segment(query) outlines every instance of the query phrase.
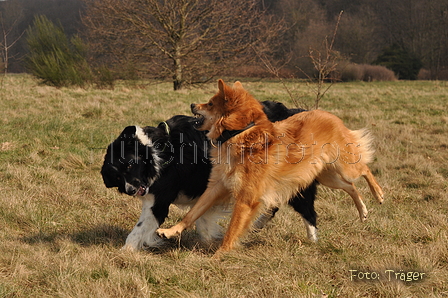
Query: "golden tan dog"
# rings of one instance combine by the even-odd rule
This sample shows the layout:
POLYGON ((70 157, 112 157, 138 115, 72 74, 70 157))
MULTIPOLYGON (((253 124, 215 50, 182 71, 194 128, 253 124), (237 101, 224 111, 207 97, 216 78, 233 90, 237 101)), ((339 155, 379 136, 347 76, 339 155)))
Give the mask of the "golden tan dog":
POLYGON ((161 237, 170 238, 178 235, 212 206, 234 198, 234 208, 229 226, 220 248, 217 253, 230 250, 234 247, 238 239, 248 230, 253 219, 260 212, 261 206, 269 207, 284 204, 300 190, 307 187, 315 178, 322 184, 335 189, 343 189, 353 198, 362 221, 366 218, 367 210, 353 182, 361 176, 365 178, 373 194, 380 203, 383 201, 383 192, 370 171, 367 165, 372 159, 371 138, 366 130, 350 131, 339 118, 327 112, 316 110, 296 114, 283 121, 271 123, 263 112, 261 104, 244 89, 239 81, 232 87, 227 86, 221 79, 218 83, 219 92, 205 104, 192 104, 192 112, 198 116, 195 126, 200 130, 208 130, 208 138, 217 145, 211 152, 214 162, 207 189, 181 222, 169 229, 159 229, 158 233, 161 237))

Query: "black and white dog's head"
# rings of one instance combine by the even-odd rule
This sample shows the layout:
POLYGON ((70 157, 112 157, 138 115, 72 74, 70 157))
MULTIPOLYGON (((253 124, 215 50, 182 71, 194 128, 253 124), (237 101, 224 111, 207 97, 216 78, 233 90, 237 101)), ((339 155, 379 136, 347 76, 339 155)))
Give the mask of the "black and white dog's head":
POLYGON ((163 163, 163 152, 168 136, 164 129, 157 127, 151 127, 127 126, 121 133, 118 138, 108 146, 103 166, 101 172, 106 187, 110 188, 117 187, 119 192, 134 196, 143 196, 147 194, 150 186, 159 176, 163 163))

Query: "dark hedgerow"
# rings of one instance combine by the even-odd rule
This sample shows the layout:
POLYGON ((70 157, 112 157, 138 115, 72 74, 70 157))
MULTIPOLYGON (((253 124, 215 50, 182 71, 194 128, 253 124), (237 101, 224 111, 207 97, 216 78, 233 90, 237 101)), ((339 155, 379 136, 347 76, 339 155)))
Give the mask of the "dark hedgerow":
POLYGON ((374 64, 384 66, 394 71, 398 79, 411 80, 416 80, 419 72, 423 65, 423 64, 419 58, 405 49, 394 43, 393 45, 384 49, 382 55, 381 53, 373 63, 374 64))

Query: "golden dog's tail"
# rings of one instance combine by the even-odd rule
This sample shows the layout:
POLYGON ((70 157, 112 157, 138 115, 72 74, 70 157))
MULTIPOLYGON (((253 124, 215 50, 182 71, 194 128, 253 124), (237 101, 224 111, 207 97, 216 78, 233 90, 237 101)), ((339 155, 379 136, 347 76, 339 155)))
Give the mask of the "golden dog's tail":
POLYGON ((362 164, 367 164, 371 163, 374 159, 374 155, 375 151, 373 147, 373 137, 370 132, 367 128, 366 128, 358 130, 352 131, 351 132, 357 141, 359 145, 358 150, 359 153, 361 158, 360 162, 364 163, 362 164))

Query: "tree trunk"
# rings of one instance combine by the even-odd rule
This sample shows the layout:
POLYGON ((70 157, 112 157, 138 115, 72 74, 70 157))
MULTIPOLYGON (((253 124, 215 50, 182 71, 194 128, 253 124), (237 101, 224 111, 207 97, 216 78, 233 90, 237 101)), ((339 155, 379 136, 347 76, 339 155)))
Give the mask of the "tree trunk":
POLYGON ((181 60, 179 51, 180 50, 176 49, 176 56, 174 60, 174 74, 173 79, 174 89, 175 91, 178 90, 182 89, 183 85, 182 68, 181 60))
POLYGON ((3 32, 3 42, 1 43, 0 44, 1 45, 3 46, 2 51, 3 56, 3 60, 4 74, 7 74, 8 66, 8 49, 7 38, 7 34, 4 29, 3 32))
POLYGON ((4 62, 4 74, 7 74, 8 73, 9 59, 8 47, 6 45, 6 37, 5 39, 5 46, 4 53, 5 51, 4 62))

